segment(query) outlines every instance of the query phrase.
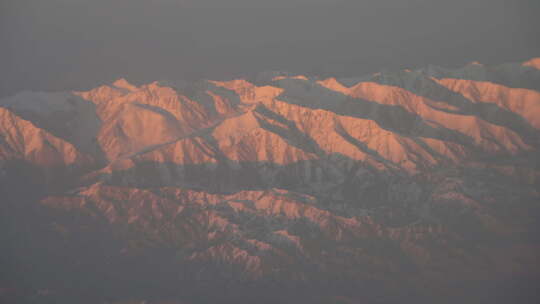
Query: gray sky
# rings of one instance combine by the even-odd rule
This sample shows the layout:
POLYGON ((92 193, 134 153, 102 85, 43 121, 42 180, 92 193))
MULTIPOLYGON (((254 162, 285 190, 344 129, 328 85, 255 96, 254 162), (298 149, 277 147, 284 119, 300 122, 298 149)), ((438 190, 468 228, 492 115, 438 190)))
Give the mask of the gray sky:
POLYGON ((475 60, 487 63, 498 63, 522 60, 540 55, 540 0, 239 0, 0 0, 0 95, 4 96, 23 89, 48 90, 89 88, 122 77, 138 83, 162 79, 226 78, 267 70, 285 70, 296 73, 343 76, 360 75, 383 69, 413 68, 429 64, 453 66, 475 60))

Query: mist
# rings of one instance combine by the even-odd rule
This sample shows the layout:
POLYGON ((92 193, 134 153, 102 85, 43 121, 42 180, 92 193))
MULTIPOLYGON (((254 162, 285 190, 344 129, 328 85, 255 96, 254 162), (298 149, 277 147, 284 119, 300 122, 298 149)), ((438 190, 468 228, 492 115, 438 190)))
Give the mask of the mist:
POLYGON ((445 1, 410 0, 380 0, 356 1, 350 0, 318 1, 206 0, 155 0, 151 1, 131 0, 86 1, 80 0, 19 0, 0 3, 0 40, 3 46, 0 52, 0 97, 24 90, 46 90, 87 89, 123 76, 136 84, 165 79, 221 79, 238 77, 267 70, 283 70, 295 73, 326 76, 359 76, 384 69, 414 68, 432 64, 452 67, 472 61, 495 63, 522 61, 540 54, 540 44, 536 31, 540 25, 535 13, 539 11, 540 5, 537 1, 469 0, 445 1))

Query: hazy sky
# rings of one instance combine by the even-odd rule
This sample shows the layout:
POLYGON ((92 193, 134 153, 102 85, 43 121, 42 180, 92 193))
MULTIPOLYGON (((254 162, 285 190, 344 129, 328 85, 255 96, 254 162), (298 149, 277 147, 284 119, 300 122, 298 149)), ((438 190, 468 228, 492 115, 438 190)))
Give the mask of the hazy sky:
POLYGON ((198 78, 221 78, 267 70, 286 70, 297 73, 344 76, 360 75, 384 68, 394 69, 432 64, 451 66, 475 60, 487 63, 518 61, 540 55, 540 0, 240 0, 0 0, 0 96, 24 89, 54 90, 91 87, 123 76, 137 83, 159 79, 198 78))

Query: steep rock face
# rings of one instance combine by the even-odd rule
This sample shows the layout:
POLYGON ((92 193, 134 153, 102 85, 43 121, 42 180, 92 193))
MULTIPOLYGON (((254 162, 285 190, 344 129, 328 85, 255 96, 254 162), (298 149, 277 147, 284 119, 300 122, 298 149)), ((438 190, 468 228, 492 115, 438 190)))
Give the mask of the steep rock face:
POLYGON ((102 126, 100 119, 96 114, 96 110, 93 104, 82 99, 74 94, 65 92, 54 93, 38 92, 23 92, 0 101, 0 106, 8 109, 24 119, 31 121, 34 125, 72 144, 85 153, 96 155, 99 157, 101 152, 96 140, 97 134, 102 126))
POLYGON ((90 155, 78 150, 76 146, 38 127, 31 122, 20 117, 8 109, 0 107, 0 200, 4 205, 25 200, 27 196, 42 195, 52 190, 64 190, 76 184, 80 175, 97 167, 99 163, 99 154, 90 155))
POLYGON ((183 135, 182 130, 178 122, 173 116, 159 108, 136 103, 127 103, 118 108, 119 113, 106 121, 105 125, 100 131, 98 138, 101 146, 107 155, 108 159, 113 160, 142 150, 146 148, 173 141, 183 135))
MULTIPOLYGON (((362 82, 350 88, 346 88, 326 83, 323 85, 329 85, 329 88, 338 88, 335 90, 343 92, 349 96, 379 103, 383 105, 397 106, 421 118, 428 123, 437 126, 441 126, 447 129, 456 131, 472 139, 475 145, 480 146, 484 151, 497 152, 503 149, 507 152, 513 153, 523 150, 530 149, 516 133, 503 127, 495 125, 489 122, 474 116, 463 115, 458 109, 449 105, 442 101, 432 100, 412 93, 404 89, 398 87, 382 85, 377 83, 369 82, 362 82), (497 144, 491 141, 492 138, 497 138, 497 144)), ((518 98, 512 99, 512 103, 519 103, 523 105, 512 108, 519 108, 520 114, 525 112, 523 104, 527 104, 536 111, 538 106, 534 104, 540 100, 537 92, 531 91, 537 94, 525 101, 520 102, 518 98)), ((494 98, 485 93, 481 95, 488 99, 497 100, 504 104, 504 99, 500 96, 494 98)), ((527 114, 527 117, 534 117, 534 112, 531 114, 527 114)), ((464 94, 468 99, 470 97, 464 94)))
POLYGON ((218 148, 228 160, 242 162, 268 162, 282 165, 315 158, 316 156, 304 147, 295 145, 279 134, 279 131, 274 131, 270 125, 265 125, 262 117, 255 112, 251 111, 244 114, 224 121, 213 129, 212 136, 217 142, 218 148))
MULTIPOLYGON (((525 63, 490 66, 473 63, 458 69, 431 67, 414 71, 383 72, 361 78, 316 80, 305 76, 278 76, 274 73, 256 84, 244 79, 177 83, 156 82, 135 87, 124 79, 84 92, 60 93, 25 92, 0 101, 0 194, 8 198, 8 215, 25 191, 13 192, 9 187, 24 189, 25 174, 18 174, 17 161, 46 171, 46 179, 62 185, 44 188, 37 198, 40 211, 47 210, 46 226, 63 239, 95 244, 94 230, 113 238, 115 246, 99 248, 103 256, 79 258, 89 265, 108 265, 111 258, 122 266, 96 271, 103 278, 137 278, 131 268, 147 273, 157 282, 167 282, 175 291, 180 284, 200 297, 209 287, 235 283, 240 290, 275 287, 268 292, 301 286, 314 298, 337 294, 350 294, 352 301, 380 302, 386 295, 395 300, 412 291, 425 300, 458 294, 459 286, 538 274, 533 266, 538 255, 539 198, 540 98, 537 58, 525 63)), ((78 273, 78 250, 65 252, 75 266, 67 272, 78 273)), ((156 287, 154 294, 168 293, 156 287)))
POLYGON ((540 112, 539 114, 540 93, 536 91, 532 90, 516 88, 511 88, 487 82, 482 82, 458 79, 442 79, 437 82, 451 90, 459 93, 474 102, 494 103, 498 106, 502 108, 515 113, 521 116, 532 126, 537 129, 540 129, 540 112))
POLYGON ((112 160, 145 150, 158 145, 167 143, 184 136, 191 134, 201 128, 208 127, 227 116, 237 112, 238 103, 209 89, 199 93, 199 100, 195 101, 181 94, 172 88, 163 86, 156 82, 138 88, 121 79, 115 82, 112 87, 105 86, 86 92, 76 92, 82 97, 95 103, 97 112, 103 122, 103 126, 98 134, 98 141, 106 153, 108 159, 112 160))
POLYGON ((245 80, 239 79, 225 82, 221 82, 215 81, 213 83, 218 86, 234 91, 241 98, 242 102, 250 104, 266 100, 272 100, 283 92, 283 90, 279 88, 271 86, 265 86, 259 87, 245 80))
POLYGON ((18 116, 8 109, 0 107, 0 159, 4 162, 12 160, 23 160, 40 167, 64 167, 72 165, 85 165, 92 159, 88 156, 79 151, 71 144, 35 126, 32 122, 25 120, 18 116))

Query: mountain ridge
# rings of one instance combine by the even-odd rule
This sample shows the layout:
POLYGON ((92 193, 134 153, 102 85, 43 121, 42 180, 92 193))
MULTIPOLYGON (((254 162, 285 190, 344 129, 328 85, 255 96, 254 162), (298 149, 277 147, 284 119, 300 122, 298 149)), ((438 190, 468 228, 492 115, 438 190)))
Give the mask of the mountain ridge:
MULTIPOLYGON (((49 270, 60 269, 62 274, 55 282, 39 275, 29 289, 48 287, 54 294, 39 297, 61 301, 89 292, 69 284, 81 272, 100 280, 90 292, 98 295, 101 287, 112 300, 170 295, 171 299, 192 303, 247 301, 249 287, 259 290, 269 299, 277 296, 273 288, 291 297, 277 302, 311 303, 314 297, 322 301, 344 297, 352 302, 395 303, 404 297, 423 304, 442 299, 474 303, 485 296, 496 303, 499 295, 492 287, 501 282, 540 274, 537 229, 540 225, 540 120, 539 58, 522 63, 493 66, 472 64, 454 70, 434 67, 416 70, 386 71, 357 79, 319 78, 278 73, 257 82, 243 79, 186 83, 155 82, 136 86, 122 78, 90 90, 57 93, 25 92, 0 100, 0 192, 6 228, 4 233, 20 230, 25 221, 40 223, 44 229, 29 232, 30 243, 40 244, 40 236, 50 241, 42 256, 35 257, 19 246, 20 255, 49 270), (204 290, 236 285, 229 298, 215 299, 204 290), (76 247, 81 241, 95 247, 89 255, 76 247), (475 286, 476 292, 459 291, 461 284, 475 286), (26 220, 18 223, 7 217, 10 213, 26 220), (164 285, 147 285, 148 278, 164 285), (302 292, 292 291, 300 285, 302 292)), ((515 294, 521 289, 512 285, 502 289, 515 294)), ((7 278, 0 284, 27 284, 7 278)))

